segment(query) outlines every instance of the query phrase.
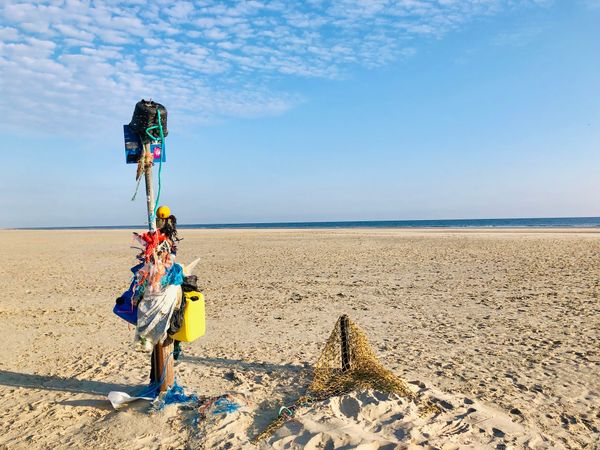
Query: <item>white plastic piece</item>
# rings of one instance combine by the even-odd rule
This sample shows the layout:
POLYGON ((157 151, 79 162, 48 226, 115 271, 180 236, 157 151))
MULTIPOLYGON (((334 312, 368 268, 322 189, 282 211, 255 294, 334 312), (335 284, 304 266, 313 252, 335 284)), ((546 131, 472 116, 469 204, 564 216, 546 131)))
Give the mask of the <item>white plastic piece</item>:
POLYGON ((152 401, 155 399, 151 397, 133 397, 128 394, 124 392, 116 391, 112 391, 108 393, 108 399, 111 403, 114 409, 116 410, 122 407, 128 403, 139 400, 143 400, 152 401))

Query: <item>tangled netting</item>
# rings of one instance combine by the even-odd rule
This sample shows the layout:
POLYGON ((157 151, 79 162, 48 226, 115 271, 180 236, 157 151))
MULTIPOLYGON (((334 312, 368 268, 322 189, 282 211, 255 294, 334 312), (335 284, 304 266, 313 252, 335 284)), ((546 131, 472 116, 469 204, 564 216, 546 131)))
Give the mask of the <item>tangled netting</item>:
POLYGON ((396 393, 404 397, 409 397, 413 396, 406 383, 381 364, 370 345, 364 332, 346 316, 341 316, 338 320, 314 368, 313 379, 308 389, 311 397, 317 400, 322 400, 347 393, 354 390, 371 389, 387 393, 396 393))
POLYGON ((291 406, 281 408, 278 417, 256 436, 253 440, 254 444, 271 436, 276 430, 293 417, 299 407, 306 406, 314 402, 345 394, 355 390, 371 389, 386 393, 394 393, 400 396, 414 400, 416 395, 410 390, 405 382, 383 366, 376 356, 370 345, 364 332, 344 314, 338 320, 314 368, 313 379, 307 390, 307 394, 301 397, 291 406))

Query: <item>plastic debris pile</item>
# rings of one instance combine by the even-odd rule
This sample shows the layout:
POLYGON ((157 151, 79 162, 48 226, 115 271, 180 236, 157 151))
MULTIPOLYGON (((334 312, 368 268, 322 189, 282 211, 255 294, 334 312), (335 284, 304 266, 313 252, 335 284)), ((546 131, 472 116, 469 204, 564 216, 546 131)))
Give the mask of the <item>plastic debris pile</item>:
POLYGON ((180 266, 174 268, 174 243, 160 230, 140 234, 134 232, 134 239, 138 244, 142 245, 142 250, 138 257, 144 264, 137 272, 136 281, 137 291, 142 294, 148 289, 149 292, 155 292, 168 284, 182 284, 182 270, 180 266), (170 275, 172 267, 175 272, 175 276, 170 275), (170 278, 176 283, 169 283, 170 278))
POLYGON ((134 233, 134 239, 143 246, 138 258, 144 265, 136 272, 133 299, 137 307, 136 340, 139 344, 139 349, 150 352, 154 346, 166 338, 173 312, 180 306, 182 296, 181 285, 183 281, 183 268, 174 262, 174 242, 159 230, 146 232, 142 234, 134 233))
POLYGON ((241 402, 230 394, 226 394, 218 396, 200 396, 193 394, 186 394, 183 388, 176 383, 167 391, 156 398, 153 403, 152 411, 157 412, 161 411, 171 405, 181 405, 185 410, 193 412, 192 425, 197 428, 200 434, 206 434, 210 425, 220 416, 234 413, 240 410, 244 406, 241 402))
POLYGON ((173 385, 165 392, 159 394, 156 386, 151 385, 142 389, 141 391, 131 396, 127 394, 114 391, 110 393, 109 399, 115 409, 120 409, 128 403, 137 400, 147 400, 152 402, 151 412, 159 412, 171 405, 185 405, 187 410, 193 410, 198 413, 193 420, 194 425, 200 425, 201 422, 211 415, 229 414, 238 411, 243 405, 235 398, 231 394, 227 394, 212 397, 208 396, 199 396, 193 393, 189 394, 185 393, 184 388, 175 381, 173 385))

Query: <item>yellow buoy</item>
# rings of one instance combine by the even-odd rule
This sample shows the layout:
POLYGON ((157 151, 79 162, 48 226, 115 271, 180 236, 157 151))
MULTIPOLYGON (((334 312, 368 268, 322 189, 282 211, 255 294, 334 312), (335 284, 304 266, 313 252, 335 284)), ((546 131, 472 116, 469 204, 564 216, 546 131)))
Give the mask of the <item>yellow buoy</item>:
POLYGON ((171 212, 169 207, 165 205, 161 206, 157 209, 157 217, 161 219, 167 219, 171 214, 171 212))

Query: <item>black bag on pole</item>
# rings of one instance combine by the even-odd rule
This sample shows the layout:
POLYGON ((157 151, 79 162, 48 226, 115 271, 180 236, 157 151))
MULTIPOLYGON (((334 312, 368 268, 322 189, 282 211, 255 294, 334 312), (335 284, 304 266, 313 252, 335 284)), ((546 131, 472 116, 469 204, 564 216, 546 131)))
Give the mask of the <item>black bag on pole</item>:
MULTIPOLYGON (((158 125, 157 111, 160 111, 161 123, 163 130, 163 136, 168 136, 167 123, 167 110, 163 105, 150 100, 141 99, 136 105, 129 127, 141 137, 143 141, 149 140, 149 136, 146 133, 146 129, 153 126, 158 125)), ((149 132, 154 138, 159 139, 160 135, 159 129, 155 128, 149 132)))

